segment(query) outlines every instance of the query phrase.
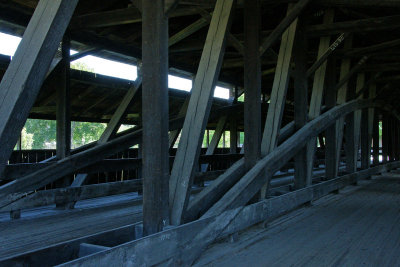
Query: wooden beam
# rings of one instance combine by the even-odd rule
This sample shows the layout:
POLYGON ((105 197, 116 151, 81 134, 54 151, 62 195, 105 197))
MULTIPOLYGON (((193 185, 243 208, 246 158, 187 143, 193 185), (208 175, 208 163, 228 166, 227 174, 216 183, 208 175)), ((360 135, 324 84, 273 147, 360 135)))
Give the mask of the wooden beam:
POLYGON ((70 55, 70 61, 72 62, 79 59, 89 55, 93 55, 102 50, 98 49, 99 48, 89 48, 89 49, 82 51, 72 55, 70 55))
POLYGON ((172 46, 177 43, 189 36, 193 34, 211 23, 206 19, 202 17, 198 20, 194 22, 180 31, 175 34, 169 38, 168 45, 171 46, 172 46))
POLYGON ((306 74, 307 76, 308 77, 315 73, 315 72, 329 57, 336 49, 350 34, 348 33, 342 33, 336 40, 325 52, 322 56, 320 56, 318 60, 308 69, 306 74))
MULTIPOLYGON (((188 222, 198 218, 202 215, 231 188, 245 173, 244 163, 244 159, 241 159, 236 162, 221 175, 213 181, 213 183, 205 188, 191 200, 188 206, 187 212, 185 214, 185 222, 188 222)), ((283 142, 285 140, 292 134, 295 132, 294 123, 290 123, 281 129, 281 133, 279 143, 283 142)))
POLYGON ((249 171, 210 209, 201 217, 204 218, 220 214, 227 210, 233 209, 244 205, 256 194, 265 183, 267 178, 268 181, 275 172, 279 170, 291 157, 303 148, 302 144, 315 137, 321 132, 325 130, 331 125, 335 123, 338 118, 347 114, 363 108, 370 107, 377 105, 382 105, 382 103, 378 103, 371 100, 354 100, 340 106, 338 106, 319 116, 310 122, 279 146, 271 153, 264 157, 249 171), (267 172, 268 176, 264 177, 267 172))
POLYGON ((236 114, 230 117, 229 127, 230 131, 230 154, 236 154, 237 152, 238 142, 237 119, 236 114))
MULTIPOLYGON (((70 106, 70 41, 68 35, 65 35, 62 44, 62 59, 60 64, 62 64, 62 69, 60 73, 60 83, 56 90, 57 99, 56 103, 57 107, 56 112, 56 154, 58 159, 62 159, 69 155, 70 155, 71 145, 71 129, 70 106)), ((69 186, 71 182, 71 178, 66 177, 56 183, 56 187, 62 187, 69 186)))
MULTIPOLYGON (((278 141, 279 132, 283 116, 286 98, 287 89, 289 84, 290 77, 293 48, 295 38, 297 29, 298 19, 295 19, 286 31, 283 33, 275 75, 270 98, 270 103, 268 107, 268 110, 261 143, 261 156, 263 157, 272 152, 277 145, 278 141)), ((269 184, 266 184, 261 191, 261 199, 265 198, 267 193, 269 184)), ((288 17, 291 13, 293 7, 288 7, 288 17)))
MULTIPOLYGON (((336 161, 337 163, 340 156, 340 151, 341 150, 337 151, 337 122, 331 125, 325 132, 325 179, 332 179, 336 177, 338 173, 338 169, 336 166, 336 161)), ((325 107, 328 109, 335 107, 337 103, 337 91, 333 89, 336 82, 336 62, 333 58, 328 62, 327 71, 326 85, 325 96, 325 107)))
POLYGON ((263 40, 261 45, 259 49, 260 55, 261 56, 281 37, 286 30, 297 18, 310 1, 311 0, 300 0, 291 10, 287 15, 284 20, 281 21, 281 22, 265 40, 263 40))
POLYGON ((165 5, 164 9, 165 11, 165 15, 168 17, 171 13, 174 9, 175 10, 178 5, 180 1, 181 0, 165 0, 164 3, 165 1, 164 5, 165 5))
POLYGON ((171 173, 170 184, 170 222, 174 225, 180 225, 187 205, 195 169, 197 163, 204 134, 205 127, 209 116, 213 95, 214 88, 218 77, 225 49, 225 41, 227 33, 229 30, 234 1, 232 0, 218 0, 215 8, 204 48, 195 80, 193 89, 181 135, 181 139, 171 173))
POLYGON ((245 169, 248 170, 259 160, 261 153, 261 68, 261 59, 258 51, 260 38, 261 14, 261 5, 259 0, 250 0, 245 2, 244 11, 244 34, 245 38, 244 75, 244 88, 245 92, 244 113, 244 153, 245 169))
MULTIPOLYGON (((164 227, 169 224, 168 193, 169 171, 168 118, 169 114, 168 107, 168 20, 164 13, 164 0, 158 0, 154 1, 142 1, 142 9, 143 23, 142 22, 143 78, 142 103, 147 103, 142 108, 142 121, 143 129, 142 144, 143 150, 142 150, 143 195, 143 235, 149 235, 163 230, 164 227)), ((167 3, 174 5, 177 1, 167 3)), ((168 12, 171 6, 166 9, 168 12)))
POLYGON ((3 171, 4 167, 10 156, 28 116, 29 112, 33 105, 57 49, 76 6, 79 0, 58 0, 54 1, 46 0, 41 0, 38 5, 27 28, 20 44, 0 84, 0 145, 1 149, 0 156, 0 175, 3 171))
MULTIPOLYGON (((313 120, 320 114, 321 110, 323 93, 324 93, 325 78, 326 74, 327 63, 325 61, 315 72, 312 90, 309 111, 309 120, 313 120)), ((313 166, 314 156, 317 144, 316 139, 311 139, 307 145, 307 178, 306 176, 307 185, 311 185, 313 166)), ((330 37, 321 37, 318 50, 318 59, 321 58, 330 46, 330 37)), ((333 22, 334 18, 334 12, 331 8, 325 11, 324 20, 324 24, 329 24, 333 22)))
MULTIPOLYGON (((304 26, 300 21, 299 29, 295 41, 293 54, 295 67, 293 72, 294 80, 294 126, 296 131, 302 128, 308 121, 308 81, 306 71, 307 73, 307 41, 304 32, 304 26)), ((301 150, 294 158, 295 178, 295 188, 298 189, 306 187, 307 165, 307 156, 306 149, 301 150)))
POLYGON ((350 21, 332 23, 328 25, 315 25, 307 27, 307 31, 310 35, 314 36, 329 35, 340 34, 344 32, 354 32, 375 31, 392 29, 397 28, 400 24, 400 18, 399 14, 394 16, 380 17, 350 21))
MULTIPOLYGON (((337 95, 337 101, 336 101, 339 105, 343 104, 347 101, 348 91, 349 90, 348 85, 348 79, 344 79, 350 73, 351 65, 351 58, 346 58, 342 59, 340 71, 339 81, 347 81, 344 83, 340 83, 343 84, 339 87, 337 86, 334 88, 338 88, 337 95)), ((340 154, 342 149, 345 117, 343 117, 337 121, 336 126, 336 139, 337 145, 336 150, 337 155, 341 155, 340 154)), ((346 49, 351 49, 353 41, 353 37, 349 37, 345 42, 344 47, 346 49)), ((336 168, 340 168, 339 167, 340 156, 336 157, 336 168)))
MULTIPOLYGON (((76 17, 72 20, 71 27, 72 30, 77 31, 83 29, 90 28, 107 27, 119 25, 123 25, 142 22, 142 17, 141 13, 137 8, 133 7, 128 7, 130 8, 119 9, 108 11, 103 11, 82 15, 76 17)), ((186 16, 198 14, 198 10, 195 8, 182 8, 173 10, 167 14, 169 18, 186 16)))
POLYGON ((373 164, 375 165, 379 164, 380 158, 380 145, 379 126, 380 122, 378 110, 374 110, 373 130, 373 164))
POLYGON ((388 115, 384 113, 382 117, 383 117, 382 120, 382 162, 387 163, 385 162, 388 162, 389 138, 389 120, 388 115))

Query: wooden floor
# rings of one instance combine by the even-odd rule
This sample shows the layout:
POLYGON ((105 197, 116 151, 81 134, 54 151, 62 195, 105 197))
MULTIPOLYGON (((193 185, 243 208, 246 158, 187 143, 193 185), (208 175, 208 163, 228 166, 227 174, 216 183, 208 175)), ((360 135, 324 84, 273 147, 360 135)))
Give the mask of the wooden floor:
POLYGON ((142 215, 141 201, 137 202, 137 194, 126 194, 117 196, 81 201, 74 210, 68 211, 59 211, 45 207, 40 209, 33 210, 26 214, 23 213, 21 219, 12 221, 4 219, 7 214, 0 215, 0 260, 51 245, 57 244, 62 242, 116 228, 141 221, 142 215), (107 202, 107 206, 103 205, 107 202))
POLYGON ((268 224, 266 229, 259 226, 254 227, 240 234, 238 239, 235 243, 224 242, 216 244, 207 250, 197 262, 195 266, 338 266, 400 266, 400 175, 395 176, 391 175, 360 183, 359 187, 348 187, 344 189, 337 195, 330 195, 313 203, 311 207, 306 207, 284 216, 268 224))

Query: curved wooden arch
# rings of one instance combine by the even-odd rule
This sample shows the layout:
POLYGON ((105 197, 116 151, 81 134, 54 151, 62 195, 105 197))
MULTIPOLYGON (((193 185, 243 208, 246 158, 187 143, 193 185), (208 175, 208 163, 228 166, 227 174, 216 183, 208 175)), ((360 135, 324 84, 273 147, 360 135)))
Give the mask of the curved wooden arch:
MULTIPOLYGON (((400 116, 382 102, 372 99, 364 100, 360 99, 351 101, 342 105, 335 107, 310 122, 275 149, 274 151, 263 158, 235 184, 224 194, 222 198, 211 207, 201 218, 216 215, 230 209, 245 205, 260 189, 265 183, 265 175, 269 181, 273 174, 285 165, 290 159, 295 154, 303 148, 303 144, 320 133, 325 130, 338 119, 357 110, 368 108, 379 108, 392 113, 400 121, 400 116)), ((214 188, 211 184, 201 196, 204 206, 204 201, 208 196, 207 192, 212 192, 214 188)), ((192 214, 195 214, 196 210, 191 210, 192 214)), ((196 202, 200 203, 198 198, 196 202)), ((200 208, 198 206, 194 208, 200 208)))

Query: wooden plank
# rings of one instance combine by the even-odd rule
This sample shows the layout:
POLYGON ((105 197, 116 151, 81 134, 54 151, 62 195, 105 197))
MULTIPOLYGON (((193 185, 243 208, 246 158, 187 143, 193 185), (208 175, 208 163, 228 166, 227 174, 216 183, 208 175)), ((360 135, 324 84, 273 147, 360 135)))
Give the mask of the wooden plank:
POLYGON ((257 162, 261 154, 261 71, 261 60, 258 49, 259 48, 261 23, 261 5, 259 0, 250 0, 245 2, 244 11, 244 34, 245 38, 244 75, 244 88, 245 92, 244 113, 244 153, 245 169, 248 170, 257 162))
POLYGON ((280 38, 287 29, 297 18, 310 1, 311 0, 301 0, 295 5, 294 5, 290 12, 287 15, 281 22, 265 40, 263 40, 261 45, 259 49, 261 57, 265 52, 267 50, 280 38))
POLYGON ((10 156, 38 93, 60 42, 68 25, 75 8, 79 0, 68 1, 64 0, 49 1, 51 0, 42 0, 39 3, 28 25, 21 42, 0 84, 0 98, 2 101, 0 104, 0 147, 2 148, 0 154, 0 175, 3 171, 6 163, 10 156))
POLYGON ((218 0, 214 10, 213 16, 200 62, 194 85, 181 135, 181 139, 171 173, 170 184, 170 222, 174 225, 179 225, 187 205, 196 164, 197 163, 204 134, 205 127, 209 116, 213 95, 214 88, 218 77, 225 49, 225 38, 229 30, 231 17, 234 1, 230 0, 218 0))
MULTIPOLYGON (((327 63, 325 62, 319 67, 315 73, 314 78, 311 96, 309 111, 309 120, 313 120, 320 114, 322 102, 323 92, 324 94, 325 77, 326 73, 327 63)), ((310 140, 307 145, 307 178, 306 176, 307 185, 311 185, 312 173, 314 157, 315 152, 317 143, 316 140, 310 140)), ((330 37, 321 37, 320 40, 317 58, 321 58, 325 52, 330 46, 330 37)), ((324 24, 332 24, 334 17, 334 12, 331 8, 325 11, 324 20, 324 24)))
MULTIPOLYGON (((354 143, 355 141, 354 145, 355 167, 354 172, 358 171, 357 170, 357 164, 358 154, 360 146, 361 134, 361 126, 362 112, 361 110, 354 112, 354 143)), ((365 83, 365 73, 359 73, 357 76, 356 89, 356 93, 360 91, 364 87, 365 83)), ((359 97, 364 98, 364 95, 359 97)), ((367 131, 367 127, 365 130, 367 131)))
MULTIPOLYGON (((147 103, 142 108, 142 125, 143 129, 142 142, 142 158, 143 192, 143 235, 150 235, 163 230, 164 227, 169 224, 168 194, 169 170, 168 117, 169 110, 168 103, 168 20, 164 13, 164 0, 158 0, 154 1, 142 1, 142 20, 143 79, 142 103, 147 103)), ((172 5, 177 4, 177 1, 173 1, 172 5)))
MULTIPOLYGON (((294 80, 294 126, 296 131, 302 128, 308 121, 308 90, 307 67, 307 52, 306 37, 304 33, 304 25, 301 24, 298 30, 294 46, 294 61, 295 67, 293 72, 294 80)), ((295 178, 295 188, 298 189, 306 187, 307 165, 307 156, 306 149, 301 150, 294 158, 295 178)))

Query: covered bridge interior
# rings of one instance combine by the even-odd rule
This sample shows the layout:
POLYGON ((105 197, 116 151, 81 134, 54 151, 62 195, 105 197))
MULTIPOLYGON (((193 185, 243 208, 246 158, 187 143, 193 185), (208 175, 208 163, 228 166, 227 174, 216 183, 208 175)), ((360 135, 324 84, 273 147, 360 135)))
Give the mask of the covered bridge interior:
POLYGON ((397 265, 400 261, 399 221, 400 186, 400 133, 399 92, 400 0, 45 0, 0 0, 0 32, 23 37, 14 56, 0 56, 0 265, 9 266, 125 266, 256 265, 397 265), (55 120, 57 129, 55 150, 22 150, 20 136, 27 119, 55 120), (137 66, 137 78, 128 80, 70 68, 71 62, 89 55, 137 66), (106 123, 106 128, 97 141, 71 149, 71 121, 106 123), (169 87, 168 74, 192 80, 191 91, 181 91, 169 87), (214 98, 216 85, 230 91, 226 98, 214 98), (130 125, 129 129, 119 131, 121 125, 130 125))

